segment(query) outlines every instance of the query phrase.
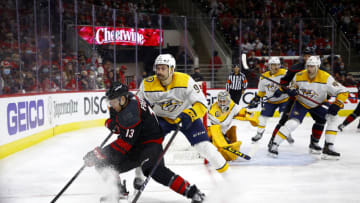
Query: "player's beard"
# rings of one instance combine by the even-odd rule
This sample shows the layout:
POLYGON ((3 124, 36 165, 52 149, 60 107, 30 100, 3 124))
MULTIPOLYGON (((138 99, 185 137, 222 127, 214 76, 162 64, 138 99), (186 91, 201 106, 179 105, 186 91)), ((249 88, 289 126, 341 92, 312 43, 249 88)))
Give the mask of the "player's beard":
POLYGON ((312 70, 311 72, 308 70, 307 69, 309 79, 312 79, 310 80, 314 79, 317 73, 317 69, 312 70))

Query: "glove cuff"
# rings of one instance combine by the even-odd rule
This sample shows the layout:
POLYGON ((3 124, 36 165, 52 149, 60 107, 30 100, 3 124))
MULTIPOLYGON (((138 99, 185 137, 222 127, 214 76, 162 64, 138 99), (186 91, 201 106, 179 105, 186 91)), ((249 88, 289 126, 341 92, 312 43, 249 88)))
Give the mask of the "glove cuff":
POLYGON ((102 150, 98 147, 96 147, 93 152, 97 159, 102 160, 108 158, 100 151, 102 150))
POLYGON ((193 122, 197 119, 197 115, 195 111, 191 108, 190 109, 186 109, 182 111, 184 112, 181 112, 189 116, 190 117, 192 122, 193 122))

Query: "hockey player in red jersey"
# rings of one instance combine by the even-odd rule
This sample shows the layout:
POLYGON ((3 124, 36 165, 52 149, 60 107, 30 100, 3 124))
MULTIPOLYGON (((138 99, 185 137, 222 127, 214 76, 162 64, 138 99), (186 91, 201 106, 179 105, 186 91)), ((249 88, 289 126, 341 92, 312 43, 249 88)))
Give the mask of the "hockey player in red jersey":
MULTIPOLYGON (((359 116, 360 116, 360 103, 358 103, 358 104, 354 111, 348 116, 347 117, 342 123, 342 124, 339 125, 338 128, 340 131, 343 131, 344 126, 345 127, 353 121, 359 116)), ((357 128, 360 129, 360 120, 357 128)))
MULTIPOLYGON (((164 138, 164 134, 160 127, 158 120, 148 103, 129 92, 127 86, 120 83, 114 83, 106 93, 110 106, 110 118, 106 120, 105 125, 119 135, 117 139, 102 149, 98 147, 86 154, 84 161, 87 166, 95 166, 98 172, 102 175, 104 171, 108 168, 116 170, 112 175, 116 181, 119 189, 118 194, 115 198, 121 198, 124 192, 124 185, 121 184, 119 174, 126 172, 137 167, 141 167, 143 174, 147 177, 155 164, 159 156, 163 152, 162 143, 164 138)), ((199 203, 203 201, 204 196, 195 185, 190 185, 190 183, 172 171, 164 165, 164 161, 162 160, 152 177, 157 182, 192 200, 192 203, 199 203)), ((106 202, 109 198, 105 197, 101 199, 106 202)))

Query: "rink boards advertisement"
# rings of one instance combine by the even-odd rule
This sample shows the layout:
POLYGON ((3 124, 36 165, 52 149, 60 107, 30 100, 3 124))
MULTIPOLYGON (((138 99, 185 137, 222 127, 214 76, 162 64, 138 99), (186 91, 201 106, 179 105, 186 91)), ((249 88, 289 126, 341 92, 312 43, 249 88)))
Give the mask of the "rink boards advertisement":
MULTIPOLYGON (((33 145, 58 134, 83 128, 100 126, 104 126, 104 119, 109 117, 107 103, 105 96, 104 91, 92 91, 90 92, 78 92, 60 93, 42 94, 8 97, 0 97, 0 133, 0 159, 6 156, 33 145)), ((350 93, 349 98, 346 102, 344 109, 339 112, 340 117, 349 115, 352 110, 354 110, 358 102, 358 94, 356 88, 348 88, 350 93)), ((240 105, 245 108, 254 96, 258 89, 247 89, 242 98, 240 105)), ((225 89, 207 89, 207 100, 209 106, 217 101, 217 94, 225 89)), ((261 104, 255 109, 249 111, 261 111, 261 104)), ((330 101, 334 100, 333 97, 330 101)))

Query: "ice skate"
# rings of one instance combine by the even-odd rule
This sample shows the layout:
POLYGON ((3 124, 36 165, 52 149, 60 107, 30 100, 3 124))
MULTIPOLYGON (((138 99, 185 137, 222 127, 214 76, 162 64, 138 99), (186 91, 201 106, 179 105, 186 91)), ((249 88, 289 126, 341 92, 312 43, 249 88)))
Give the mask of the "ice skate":
POLYGON ((325 145, 323 149, 323 152, 322 159, 329 160, 339 160, 340 156, 340 153, 339 153, 335 151, 332 143, 325 143, 325 145))
POLYGON ((192 199, 191 203, 202 203, 205 199, 205 194, 201 192, 198 190, 197 190, 193 197, 192 198, 192 199))
POLYGON ((256 132, 258 133, 253 137, 251 138, 253 143, 257 142, 258 141, 262 138, 263 134, 263 133, 256 132))
POLYGON ((321 154, 321 152, 322 148, 317 144, 319 143, 314 142, 310 142, 309 149, 309 153, 313 154, 317 154, 317 155, 321 154))
POLYGON ((118 193, 116 194, 109 194, 101 197, 100 199, 100 203, 117 203, 121 200, 127 200, 128 198, 129 192, 126 187, 126 182, 124 179, 123 183, 119 182, 117 185, 118 189, 118 193))
POLYGON ((278 154, 278 149, 279 145, 277 143, 273 142, 269 148, 268 147, 269 156, 274 157, 272 158, 277 158, 278 154))

